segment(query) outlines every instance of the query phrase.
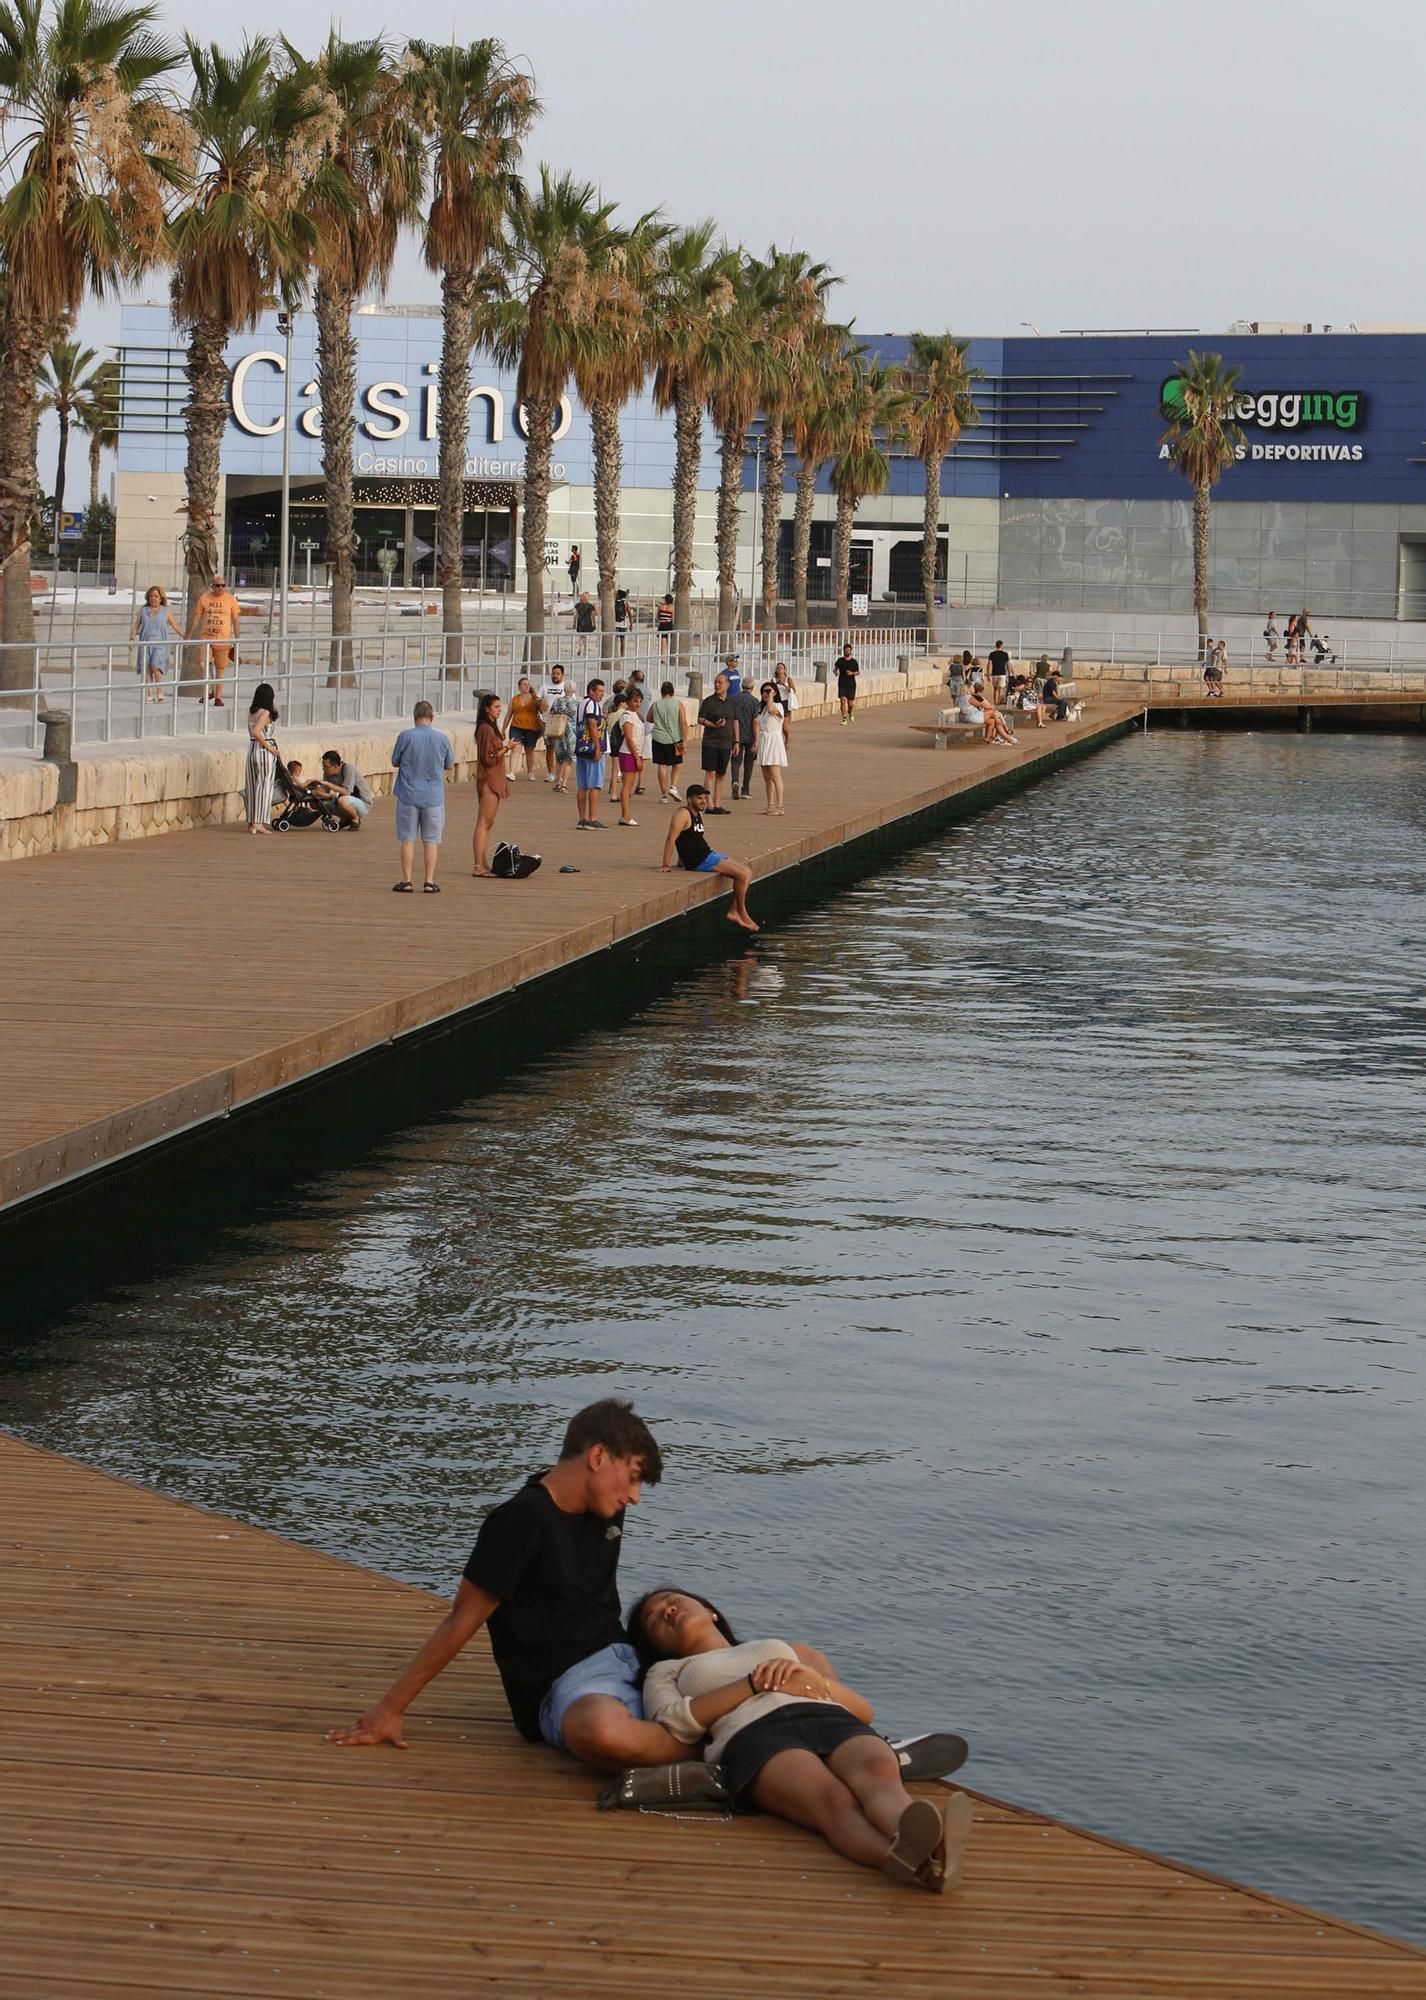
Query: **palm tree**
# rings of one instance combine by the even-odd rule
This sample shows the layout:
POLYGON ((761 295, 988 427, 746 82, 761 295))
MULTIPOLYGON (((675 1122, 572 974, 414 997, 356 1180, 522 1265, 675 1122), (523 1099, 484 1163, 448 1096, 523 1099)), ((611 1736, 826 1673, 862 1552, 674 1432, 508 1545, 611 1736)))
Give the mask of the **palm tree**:
POLYGON ((972 396, 972 384, 982 378, 982 371, 966 365, 967 342, 949 334, 913 333, 899 379, 907 397, 902 419, 913 453, 923 461, 925 494, 922 565, 923 598, 926 626, 934 634, 936 623, 935 568, 941 500, 941 483, 944 457, 965 427, 979 420, 972 396))
POLYGON ((795 630, 804 633, 808 628, 808 576, 812 519, 818 473, 843 442, 846 432, 848 395, 852 377, 852 351, 849 346, 849 329, 822 322, 814 330, 797 372, 797 386, 788 416, 797 457, 792 562, 795 630))
POLYGON ((591 324, 574 352, 574 381, 591 420, 598 579, 604 658, 611 657, 614 605, 619 566, 622 453, 619 419, 621 408, 643 386, 651 364, 651 343, 647 307, 657 252, 668 232, 657 215, 651 212, 612 241, 601 270, 593 276, 597 289, 591 324))
POLYGON ((96 353, 72 338, 61 338, 52 342, 41 360, 38 385, 40 410, 56 413, 59 435, 53 502, 56 536, 58 532, 58 516, 63 507, 70 426, 78 415, 90 379, 88 372, 97 359, 96 353))
POLYGON ((704 348, 708 412, 719 434, 720 469, 716 521, 719 633, 730 633, 736 625, 738 589, 736 573, 739 526, 747 450, 747 432, 757 412, 770 367, 766 358, 764 300, 755 263, 740 256, 736 305, 710 328, 704 348))
POLYGON ((673 577, 676 647, 685 653, 691 622, 692 576, 702 438, 703 405, 707 394, 710 333, 734 307, 736 254, 713 248, 717 225, 707 220, 672 233, 662 245, 653 277, 651 305, 652 350, 655 358, 654 401, 659 411, 673 410, 675 421, 675 466, 673 478, 673 577))
POLYGON ((596 311, 606 295, 600 280, 616 241, 610 221, 614 204, 600 202, 593 184, 555 175, 543 164, 535 190, 522 190, 511 206, 504 263, 505 294, 477 312, 478 337, 504 365, 517 367, 516 393, 523 409, 527 443, 522 528, 526 581, 526 627, 531 662, 543 660, 548 513, 554 433, 561 399, 571 379, 581 347, 597 341, 596 311))
POLYGON ((762 557, 761 595, 763 623, 770 628, 775 624, 778 589, 778 556, 785 475, 785 437, 789 410, 798 393, 805 357, 820 325, 825 325, 825 299, 836 280, 825 264, 813 264, 804 252, 779 251, 774 245, 766 260, 755 261, 753 268, 763 307, 761 407, 763 411, 766 447, 761 523, 762 557))
MULTIPOLYGON (((71 324, 86 294, 100 295, 152 265, 163 249, 164 189, 182 169, 185 147, 182 125, 158 100, 155 86, 177 57, 157 36, 158 8, 146 5, 120 7, 107 0, 63 0, 46 16, 43 0, 0 0, 0 98, 6 115, 0 165, 0 248, 7 280, 0 332, 7 381, 0 411, 0 560, 3 564, 3 639, 12 646, 34 643, 29 554, 38 490, 35 459, 38 361, 47 337, 71 324)), ((0 685, 26 685, 32 673, 19 652, 0 655, 0 685)))
POLYGON ((838 498, 834 538, 834 573, 837 598, 837 624, 844 631, 850 624, 850 569, 853 527, 856 509, 862 499, 886 490, 892 469, 883 442, 895 434, 904 420, 906 397, 895 374, 863 359, 860 352, 852 357, 850 378, 843 401, 843 438, 831 468, 831 484, 838 498))
POLYGON ((358 296, 388 279, 402 225, 417 217, 424 176, 424 148, 409 116, 403 76, 381 38, 346 42, 333 29, 322 52, 310 67, 290 44, 285 45, 294 73, 307 76, 336 103, 339 118, 329 150, 333 184, 319 190, 311 208, 321 237, 314 294, 327 520, 327 559, 331 601, 331 674, 350 671, 354 561, 353 445, 355 429, 356 351, 351 315, 358 296))
MULTIPOLYGON (((186 622, 220 566, 216 529, 221 443, 227 412, 226 344, 236 332, 252 329, 278 290, 292 303, 321 242, 313 213, 335 188, 326 153, 337 125, 336 105, 305 76, 274 69, 274 46, 265 36, 246 41, 235 54, 186 36, 185 44, 193 77, 189 114, 195 140, 194 170, 170 229, 174 268, 171 291, 174 320, 187 331, 187 523, 184 539, 188 594, 186 622)), ((184 649, 183 679, 203 674, 199 652, 184 649)))
POLYGON ((1210 489, 1234 462, 1245 435, 1235 420, 1241 368, 1225 365, 1220 354, 1189 352, 1187 361, 1165 385, 1161 414, 1167 426, 1160 441, 1193 490, 1193 534, 1194 598, 1200 658, 1206 649, 1208 634, 1208 596, 1210 489))
POLYGON ((109 359, 99 363, 86 380, 83 394, 75 411, 75 421, 89 439, 90 508, 97 508, 99 501, 100 462, 102 450, 116 450, 119 438, 119 394, 120 370, 117 360, 109 359))
POLYGON ((511 62, 501 41, 487 37, 465 45, 412 41, 408 46, 406 84, 413 120, 430 147, 430 202, 423 229, 425 264, 442 279, 442 350, 439 377, 438 508, 438 560, 447 666, 458 669, 461 661, 463 539, 470 365, 478 280, 517 193, 519 145, 539 110, 532 79, 511 62))

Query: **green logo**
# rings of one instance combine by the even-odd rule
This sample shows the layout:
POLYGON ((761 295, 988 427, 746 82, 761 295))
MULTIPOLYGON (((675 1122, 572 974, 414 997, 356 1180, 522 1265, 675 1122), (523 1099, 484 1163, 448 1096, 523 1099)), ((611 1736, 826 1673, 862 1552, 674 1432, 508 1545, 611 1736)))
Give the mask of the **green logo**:
MULTIPOLYGON (((1306 427, 1330 427, 1346 431, 1357 428, 1362 418, 1366 398, 1358 391, 1337 391, 1279 392, 1244 393, 1234 403, 1234 417, 1261 430, 1293 430, 1306 427)), ((1170 420, 1185 413, 1185 384, 1179 376, 1167 377, 1160 387, 1160 406, 1170 420)))

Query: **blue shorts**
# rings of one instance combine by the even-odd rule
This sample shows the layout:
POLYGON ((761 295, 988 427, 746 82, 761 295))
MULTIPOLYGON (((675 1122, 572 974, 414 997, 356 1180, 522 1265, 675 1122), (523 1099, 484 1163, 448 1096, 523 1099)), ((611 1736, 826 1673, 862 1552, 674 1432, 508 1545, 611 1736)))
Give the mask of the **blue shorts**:
POLYGON ((416 806, 398 798, 396 812, 396 838, 402 842, 419 840, 425 843, 439 843, 442 838, 445 815, 445 804, 416 806))
POLYGON ((543 1739, 554 1747, 568 1750, 562 1732, 563 1718, 572 1704, 590 1694, 610 1695, 621 1703, 635 1720, 643 1720, 640 1659, 632 1644, 616 1642, 572 1666, 550 1686, 539 1710, 539 1726, 543 1739))
POLYGON ((602 757, 596 760, 577 755, 576 762, 577 789, 592 790, 602 789, 606 775, 606 763, 602 757))
POLYGON ((723 855, 715 851, 710 851, 703 861, 699 863, 693 872, 714 872, 719 864, 727 858, 723 855))
POLYGON ((345 801, 356 813, 359 820, 364 820, 370 812, 370 802, 362 799, 354 794, 344 794, 345 801))

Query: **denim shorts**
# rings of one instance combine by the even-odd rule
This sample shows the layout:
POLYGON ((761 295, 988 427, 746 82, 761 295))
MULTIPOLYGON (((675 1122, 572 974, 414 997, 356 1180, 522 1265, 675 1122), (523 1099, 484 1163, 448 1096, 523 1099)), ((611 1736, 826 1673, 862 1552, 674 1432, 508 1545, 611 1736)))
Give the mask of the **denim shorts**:
POLYGON ((715 872, 719 864, 727 858, 720 853, 713 850, 701 861, 693 872, 715 872))
POLYGON ((396 838, 402 842, 419 840, 425 843, 439 843, 442 838, 445 815, 445 804, 416 806, 398 798, 396 810, 396 838))
POLYGON ((576 761, 577 788, 583 790, 600 790, 605 782, 606 770, 604 758, 594 759, 577 756, 576 761))
POLYGON ((590 1694, 610 1695, 621 1703, 635 1720, 643 1720, 640 1662, 633 1645, 616 1642, 577 1663, 554 1681, 548 1690, 539 1710, 539 1726, 543 1739, 552 1746, 568 1750, 562 1732, 563 1718, 572 1704, 590 1694))
POLYGON ((370 812, 370 802, 364 800, 353 794, 345 795, 349 804, 356 813, 359 819, 364 820, 370 812))

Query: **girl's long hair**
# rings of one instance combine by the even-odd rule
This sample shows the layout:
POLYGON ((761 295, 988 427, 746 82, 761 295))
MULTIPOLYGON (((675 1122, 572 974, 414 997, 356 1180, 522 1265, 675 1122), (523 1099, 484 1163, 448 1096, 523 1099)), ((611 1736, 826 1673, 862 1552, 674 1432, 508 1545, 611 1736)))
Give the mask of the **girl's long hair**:
POLYGON ((254 692, 249 711, 250 715, 261 709, 265 709, 274 723, 279 719, 279 713, 276 706, 274 690, 271 684, 263 683, 258 685, 254 692))
POLYGON ((480 698, 477 715, 477 727, 484 725, 495 729, 498 734, 504 734, 490 712, 492 706, 498 704, 499 698, 495 693, 487 693, 480 698))
POLYGON ((656 1586, 642 1594, 627 1614, 626 1625, 630 1642, 638 1653, 644 1673, 659 1659, 673 1656, 663 1653, 651 1641, 645 1629, 644 1612, 651 1599, 675 1589, 699 1603, 712 1613, 715 1627, 731 1646, 739 1643, 737 1636, 724 1614, 706 1597, 678 1586, 664 1584, 656 1586))

